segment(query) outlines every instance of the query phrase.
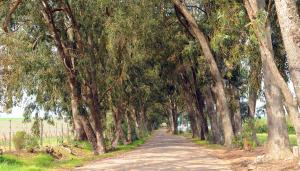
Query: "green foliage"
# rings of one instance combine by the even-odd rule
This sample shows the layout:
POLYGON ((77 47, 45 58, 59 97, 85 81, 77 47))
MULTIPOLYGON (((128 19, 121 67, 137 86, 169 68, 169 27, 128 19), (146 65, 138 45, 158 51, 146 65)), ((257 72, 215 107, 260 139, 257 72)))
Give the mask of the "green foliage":
MULTIPOLYGON (((260 144, 265 144, 267 142, 268 134, 266 133, 258 133, 257 136, 258 140, 260 144)), ((289 134, 289 139, 291 147, 292 146, 297 146, 297 138, 295 134, 289 134)))
POLYGON ((27 151, 29 152, 33 152, 40 147, 39 142, 39 141, 38 137, 37 137, 33 135, 27 135, 26 138, 26 144, 25 146, 27 151))
POLYGON ((243 122, 243 128, 242 133, 235 137, 234 142, 233 140, 233 144, 234 144, 238 147, 243 148, 247 148, 249 147, 244 147, 246 141, 247 145, 250 145, 251 148, 255 148, 257 145, 255 141, 253 140, 252 133, 252 129, 251 125, 255 123, 251 123, 251 122, 255 122, 250 119, 248 119, 243 122))
POLYGON ((255 122, 255 128, 257 133, 267 133, 268 131, 267 120, 265 119, 256 119, 255 122))
POLYGON ((31 130, 31 131, 34 136, 39 137, 40 135, 40 119, 35 119, 32 125, 31 130))
POLYGON ((26 132, 22 131, 19 131, 14 134, 16 135, 14 135, 12 140, 16 150, 19 151, 25 148, 26 146, 26 132))
MULTIPOLYGON (((255 122, 255 128, 257 133, 267 133, 268 131, 267 119, 256 119, 255 122)), ((295 129, 291 121, 289 120, 287 121, 287 125, 288 133, 291 134, 295 134, 295 129)))

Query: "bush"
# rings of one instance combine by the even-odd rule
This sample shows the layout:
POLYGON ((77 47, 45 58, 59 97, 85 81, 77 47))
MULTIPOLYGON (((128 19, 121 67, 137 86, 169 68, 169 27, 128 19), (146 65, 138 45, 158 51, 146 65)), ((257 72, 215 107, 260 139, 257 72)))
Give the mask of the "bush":
POLYGON ((233 144, 238 147, 243 148, 247 150, 249 150, 256 147, 257 145, 253 139, 252 137, 252 133, 251 124, 250 125, 251 120, 249 119, 248 119, 244 121, 243 125, 243 129, 241 133, 233 140, 233 144))
POLYGON ((39 142, 38 137, 27 135, 26 138, 26 150, 29 152, 34 152, 35 150, 35 149, 39 148, 39 142))
POLYGON ((295 131, 295 130, 292 123, 289 121, 287 123, 288 130, 288 134, 296 134, 295 131))
POLYGON ((13 137, 13 143, 15 147, 16 150, 19 151, 25 148, 26 144, 26 132, 22 131, 18 131, 13 137))
POLYGON ((255 125, 256 133, 266 133, 268 132, 267 121, 266 119, 255 119, 255 125))

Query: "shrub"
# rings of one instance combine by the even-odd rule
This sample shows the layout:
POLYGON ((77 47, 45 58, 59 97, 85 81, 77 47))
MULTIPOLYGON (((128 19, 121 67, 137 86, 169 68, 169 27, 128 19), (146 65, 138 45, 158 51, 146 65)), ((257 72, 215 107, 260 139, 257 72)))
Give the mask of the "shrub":
POLYGON ((28 135, 27 137, 26 135, 26 150, 29 152, 34 152, 35 150, 35 149, 39 148, 39 142, 38 137, 28 135))
POLYGON ((250 125, 251 120, 249 119, 248 119, 244 121, 243 125, 243 129, 241 133, 233 140, 233 144, 234 144, 238 147, 243 148, 247 150, 251 150, 251 149, 256 147, 257 145, 253 139, 252 136, 252 130, 250 125))
POLYGON ((22 131, 18 131, 13 137, 13 143, 15 147, 16 150, 19 151, 25 148, 26 142, 26 132, 22 131))
POLYGON ((268 132, 267 121, 266 119, 256 119, 255 121, 255 125, 256 133, 266 133, 268 132))
POLYGON ((288 130, 288 134, 296 134, 295 131, 295 130, 292 123, 289 121, 287 123, 288 130))

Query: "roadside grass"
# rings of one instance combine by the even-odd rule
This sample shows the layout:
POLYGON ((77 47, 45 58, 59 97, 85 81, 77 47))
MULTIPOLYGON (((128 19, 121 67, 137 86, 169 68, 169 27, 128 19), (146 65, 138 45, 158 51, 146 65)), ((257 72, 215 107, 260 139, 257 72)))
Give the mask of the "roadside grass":
MULTIPOLYGON (((204 140, 201 140, 197 138, 192 138, 192 134, 187 132, 186 132, 179 134, 181 135, 185 137, 186 137, 191 140, 196 144, 207 147, 207 148, 216 149, 222 148, 222 146, 218 144, 213 144, 208 141, 204 140)), ((268 134, 266 133, 257 133, 257 137, 260 144, 263 145, 267 140, 268 134)), ((289 134, 290 145, 293 146, 297 146, 297 142, 296 135, 294 134, 289 134)))
POLYGON ((192 138, 192 134, 189 132, 185 132, 178 134, 181 135, 191 140, 196 144, 200 146, 204 146, 211 149, 218 149, 222 148, 222 146, 218 144, 213 144, 210 142, 206 140, 201 140, 198 138, 192 138))
POLYGON ((5 154, 0 157, 0 171, 37 171, 58 170, 69 169, 82 166, 84 164, 94 160, 97 160, 116 156, 132 150, 145 143, 149 136, 139 140, 133 141, 133 143, 126 145, 122 145, 118 146, 115 150, 109 152, 101 155, 95 156, 92 151, 91 145, 86 142, 77 142, 80 148, 76 149, 79 154, 78 156, 71 155, 58 147, 54 148, 58 150, 63 154, 63 159, 57 160, 45 153, 34 153, 34 154, 22 152, 18 153, 5 154))
MULTIPOLYGON (((264 144, 267 140, 268 134, 266 133, 258 133, 257 136, 258 140, 260 144, 264 144)), ((292 146, 296 146, 297 145, 297 141, 296 136, 295 134, 289 134, 290 145, 292 146)))

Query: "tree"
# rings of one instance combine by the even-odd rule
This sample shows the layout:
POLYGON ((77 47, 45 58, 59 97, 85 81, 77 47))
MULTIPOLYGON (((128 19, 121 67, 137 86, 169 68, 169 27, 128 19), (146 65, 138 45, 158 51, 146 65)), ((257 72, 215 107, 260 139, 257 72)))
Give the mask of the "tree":
POLYGON ((216 97, 219 103, 218 102, 218 107, 220 111, 222 117, 222 123, 224 134, 224 145, 230 147, 232 144, 232 140, 234 136, 230 119, 230 113, 227 100, 226 98, 223 81, 216 63, 206 38, 202 31, 200 30, 198 25, 191 14, 188 11, 184 4, 177 0, 172 0, 172 1, 176 7, 176 11, 177 9, 183 16, 188 23, 188 27, 199 43, 209 66, 211 75, 215 83, 216 95, 216 97))

